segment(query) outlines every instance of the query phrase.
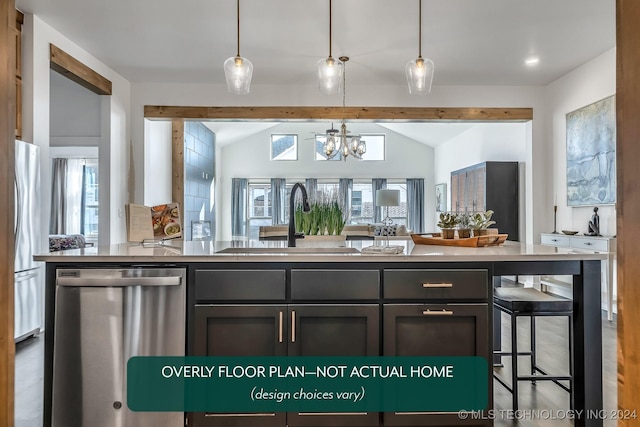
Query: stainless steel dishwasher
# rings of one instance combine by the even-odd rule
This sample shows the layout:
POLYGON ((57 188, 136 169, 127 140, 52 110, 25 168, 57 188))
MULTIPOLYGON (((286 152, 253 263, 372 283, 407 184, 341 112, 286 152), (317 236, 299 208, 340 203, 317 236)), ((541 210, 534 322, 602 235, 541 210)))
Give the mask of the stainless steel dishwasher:
POLYGON ((185 352, 185 292, 186 270, 178 268, 114 268, 110 269, 57 269, 56 274, 56 293, 53 370, 52 427, 178 427, 184 425, 184 414, 176 412, 132 412, 127 408, 126 383, 127 360, 133 356, 183 356, 185 352))

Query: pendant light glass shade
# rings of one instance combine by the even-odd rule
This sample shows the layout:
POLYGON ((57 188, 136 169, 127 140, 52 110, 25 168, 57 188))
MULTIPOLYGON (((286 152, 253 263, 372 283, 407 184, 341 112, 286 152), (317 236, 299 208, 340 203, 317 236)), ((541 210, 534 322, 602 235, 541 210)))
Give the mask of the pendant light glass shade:
POLYGON ((327 95, 331 95, 339 93, 342 74, 342 67, 340 62, 331 57, 330 57, 319 60, 317 64, 317 69, 318 85, 320 92, 327 95))
POLYGON ((228 91, 237 95, 244 95, 249 93, 252 75, 253 67, 252 63, 248 59, 238 56, 227 58, 224 64, 224 69, 228 91))
POLYGON ((237 52, 236 56, 228 58, 224 63, 224 69, 227 86, 228 91, 237 95, 244 95, 249 93, 253 69, 253 64, 248 59, 241 57, 240 52, 240 0, 237 0, 237 52))
POLYGON ((418 25, 419 30, 418 53, 418 58, 407 63, 405 67, 405 72, 410 94, 423 95, 421 94, 430 93, 435 69, 434 62, 430 59, 422 59, 422 0, 418 0, 419 4, 419 11, 418 16, 419 20, 418 25))
POLYGON ((408 62, 405 68, 406 76, 410 94, 422 94, 429 93, 431 90, 434 72, 434 64, 432 60, 419 57, 415 60, 408 62))

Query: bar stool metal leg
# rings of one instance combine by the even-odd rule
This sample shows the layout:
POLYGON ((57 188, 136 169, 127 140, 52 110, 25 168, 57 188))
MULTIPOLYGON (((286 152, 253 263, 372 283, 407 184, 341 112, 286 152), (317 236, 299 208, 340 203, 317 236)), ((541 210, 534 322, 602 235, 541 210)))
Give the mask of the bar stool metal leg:
POLYGON ((512 373, 512 407, 514 411, 518 411, 518 357, 517 334, 517 320, 518 316, 514 313, 510 316, 511 324, 511 341, 512 353, 511 357, 512 373))
MULTIPOLYGON (((530 316, 530 340, 531 362, 531 374, 532 376, 536 374, 536 347, 535 320, 535 316, 530 316)), ((532 380, 532 384, 536 384, 536 380, 532 380)))

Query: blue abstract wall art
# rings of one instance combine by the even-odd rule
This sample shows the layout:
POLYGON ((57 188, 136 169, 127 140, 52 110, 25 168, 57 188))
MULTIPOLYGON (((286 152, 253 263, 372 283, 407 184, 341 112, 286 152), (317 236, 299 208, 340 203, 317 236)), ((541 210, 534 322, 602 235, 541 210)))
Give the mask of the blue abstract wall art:
POLYGON ((616 199, 616 170, 615 161, 616 137, 615 96, 611 96, 567 114, 566 118, 567 134, 567 206, 576 206, 614 204, 616 199))

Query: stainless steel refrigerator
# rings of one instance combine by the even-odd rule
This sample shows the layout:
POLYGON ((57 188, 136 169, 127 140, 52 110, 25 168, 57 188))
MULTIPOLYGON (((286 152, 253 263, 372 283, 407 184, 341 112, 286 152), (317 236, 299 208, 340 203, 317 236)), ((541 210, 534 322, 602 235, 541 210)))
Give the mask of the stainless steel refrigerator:
POLYGON ((43 323, 43 304, 44 292, 41 274, 42 267, 33 260, 33 255, 39 251, 40 245, 40 220, 38 216, 40 212, 40 178, 39 147, 32 144, 17 140, 15 152, 15 226, 15 273, 14 277, 15 287, 15 322, 14 337, 17 342, 39 333, 43 323))

